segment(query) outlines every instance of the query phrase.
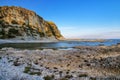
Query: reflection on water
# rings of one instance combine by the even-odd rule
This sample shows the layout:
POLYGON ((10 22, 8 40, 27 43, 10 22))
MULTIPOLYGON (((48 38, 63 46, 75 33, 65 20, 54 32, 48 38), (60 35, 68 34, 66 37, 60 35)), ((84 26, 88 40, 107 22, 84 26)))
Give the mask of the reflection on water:
POLYGON ((11 47, 21 49, 41 49, 46 48, 61 49, 66 49, 71 48, 77 46, 98 46, 103 45, 107 46, 116 45, 118 43, 120 43, 120 39, 113 39, 111 40, 107 40, 103 42, 94 42, 80 41, 64 41, 58 42, 44 43, 12 43, 0 44, 0 48, 7 47, 11 47))

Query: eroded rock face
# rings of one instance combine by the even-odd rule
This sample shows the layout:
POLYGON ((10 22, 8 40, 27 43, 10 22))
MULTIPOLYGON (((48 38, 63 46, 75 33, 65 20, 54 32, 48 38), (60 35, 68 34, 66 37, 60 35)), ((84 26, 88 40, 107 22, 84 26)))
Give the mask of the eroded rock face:
POLYGON ((16 7, 12 6, 13 7, 3 6, 5 7, 0 7, 0 39, 12 39, 10 38, 21 39, 26 40, 26 39, 30 40, 29 39, 35 40, 44 39, 46 38, 47 39, 63 39, 63 37, 55 24, 52 22, 45 21, 45 20, 34 12, 20 7, 16 7))

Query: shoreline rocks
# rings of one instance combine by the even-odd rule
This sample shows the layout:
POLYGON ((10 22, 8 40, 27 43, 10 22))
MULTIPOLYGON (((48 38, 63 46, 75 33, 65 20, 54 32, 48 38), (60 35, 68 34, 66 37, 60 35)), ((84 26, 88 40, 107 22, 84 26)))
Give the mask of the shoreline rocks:
MULTIPOLYGON (((16 69, 20 69, 21 73, 17 72, 18 75, 25 75, 23 74, 29 75, 28 78, 32 77, 30 80, 32 79, 37 80, 38 77, 40 79, 38 80, 42 80, 46 78, 54 79, 59 80, 65 79, 72 80, 81 80, 88 79, 86 80, 95 79, 104 79, 102 80, 109 79, 120 79, 120 69, 119 71, 120 65, 120 61, 119 59, 120 55, 120 51, 117 50, 120 49, 120 47, 119 46, 101 47, 102 46, 94 47, 85 47, 85 45, 82 49, 82 47, 76 49, 66 50, 55 50, 51 49, 35 50, 19 50, 12 48, 5 48, 0 50, 0 66, 3 66, 4 66, 5 69, 9 67, 9 71, 11 70, 11 74, 12 72, 12 67, 14 67, 16 69), (105 53, 104 50, 111 50, 106 53, 105 53), (13 63, 17 63, 19 65, 15 66, 17 65, 13 63), (5 66, 3 65, 11 65, 9 66, 5 66), (34 77, 36 76, 37 78, 34 77)), ((3 68, 3 67, 0 67, 0 73, 2 73, 1 69, 3 68)), ((13 73, 16 73, 16 70, 15 69, 13 73)), ((16 75, 14 75, 9 76, 8 74, 8 77, 14 76, 16 75)))

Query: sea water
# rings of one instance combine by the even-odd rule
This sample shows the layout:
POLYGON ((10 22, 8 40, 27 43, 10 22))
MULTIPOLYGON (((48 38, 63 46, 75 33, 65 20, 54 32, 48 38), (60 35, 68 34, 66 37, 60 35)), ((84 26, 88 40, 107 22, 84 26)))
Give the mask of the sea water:
POLYGON ((44 42, 40 43, 39 42, 37 43, 8 43, 0 44, 0 48, 9 47, 21 49, 46 49, 44 48, 52 49, 50 48, 57 49, 65 49, 72 48, 76 46, 110 46, 115 45, 119 43, 120 43, 120 39, 107 39, 109 40, 105 40, 101 42, 97 41, 99 42, 95 41, 62 41, 56 42, 42 43, 44 42))

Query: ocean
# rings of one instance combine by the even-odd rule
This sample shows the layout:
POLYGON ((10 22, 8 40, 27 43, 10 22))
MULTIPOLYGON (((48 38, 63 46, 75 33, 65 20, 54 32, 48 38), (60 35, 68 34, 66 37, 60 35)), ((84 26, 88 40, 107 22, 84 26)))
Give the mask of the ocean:
POLYGON ((120 43, 120 39, 106 39, 108 40, 100 41, 65 41, 53 42, 45 43, 47 42, 43 43, 44 42, 40 43, 41 42, 33 43, 8 43, 0 44, 0 48, 9 47, 15 48, 18 49, 67 49, 74 48, 76 46, 110 46, 115 45, 120 43))

